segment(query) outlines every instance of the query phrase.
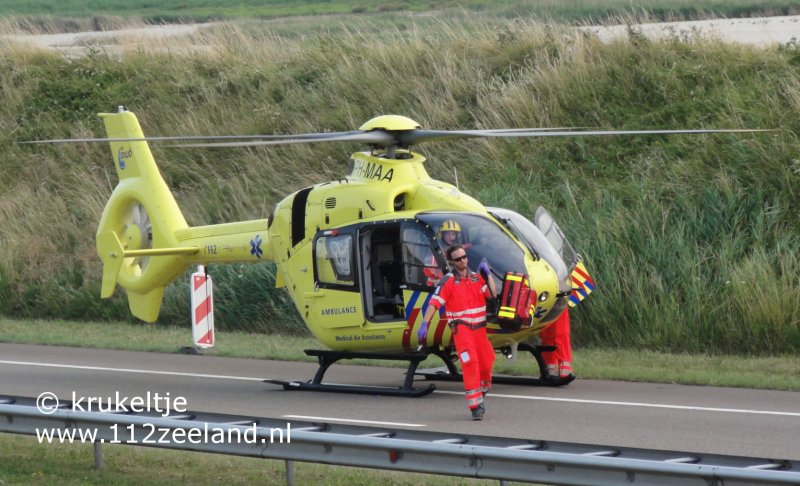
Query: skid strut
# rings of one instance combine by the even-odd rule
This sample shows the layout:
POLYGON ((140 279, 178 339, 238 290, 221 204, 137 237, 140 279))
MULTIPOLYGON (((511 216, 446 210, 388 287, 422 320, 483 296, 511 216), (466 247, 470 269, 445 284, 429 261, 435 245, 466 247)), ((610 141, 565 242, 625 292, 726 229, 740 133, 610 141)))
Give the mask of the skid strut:
POLYGON ((417 397, 427 395, 435 390, 435 384, 430 384, 423 388, 416 388, 412 386, 416 370, 420 362, 426 359, 430 353, 425 351, 399 354, 321 350, 308 349, 304 352, 310 356, 317 356, 319 367, 313 379, 308 381, 263 380, 268 383, 281 385, 286 390, 304 390, 360 394, 417 397), (367 359, 401 361, 409 361, 403 385, 399 387, 365 385, 327 384, 322 382, 325 373, 330 366, 341 359, 367 359))
MULTIPOLYGON (((518 350, 529 351, 533 356, 537 363, 540 373, 539 377, 531 377, 500 375, 492 375, 492 383, 503 384, 512 384, 534 386, 557 387, 566 385, 575 379, 573 373, 566 377, 555 377, 548 374, 542 353, 556 350, 554 346, 536 346, 526 343, 519 343, 518 350)), ((428 380, 453 381, 462 381, 462 375, 455 365, 453 356, 449 350, 431 349, 427 351, 437 356, 444 361, 447 369, 420 370, 416 374, 428 380)))

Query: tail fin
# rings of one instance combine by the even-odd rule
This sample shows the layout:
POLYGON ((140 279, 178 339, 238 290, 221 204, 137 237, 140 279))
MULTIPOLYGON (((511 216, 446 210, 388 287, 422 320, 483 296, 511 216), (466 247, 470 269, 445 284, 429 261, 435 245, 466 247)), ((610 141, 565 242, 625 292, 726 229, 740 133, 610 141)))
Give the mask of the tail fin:
MULTIPOLYGON (((97 233, 96 247, 104 266, 101 297, 110 297, 117 283, 127 289, 131 313, 146 322, 154 322, 158 316, 165 286, 180 275, 191 263, 190 255, 197 252, 197 247, 179 247, 176 232, 187 228, 187 224, 174 198, 159 171, 146 141, 111 141, 110 145, 119 180, 104 210, 97 233)), ((104 121, 108 137, 116 139, 140 139, 144 136, 135 114, 121 110, 116 113, 100 113, 104 121)))

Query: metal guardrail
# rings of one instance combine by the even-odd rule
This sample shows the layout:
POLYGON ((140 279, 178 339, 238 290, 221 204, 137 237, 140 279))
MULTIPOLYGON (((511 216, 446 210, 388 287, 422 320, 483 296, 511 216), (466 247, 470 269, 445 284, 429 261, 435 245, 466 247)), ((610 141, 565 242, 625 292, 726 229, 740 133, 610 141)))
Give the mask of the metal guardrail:
MULTIPOLYGON (((60 407, 47 415, 38 410, 30 397, 0 397, 0 431, 37 436, 43 430, 67 432, 94 431, 95 453, 103 443, 129 444, 285 460, 321 463, 466 477, 570 485, 608 485, 631 484, 666 485, 800 485, 800 462, 717 455, 624 448, 479 436, 475 436, 318 423, 195 412, 175 413, 166 417, 156 414, 111 413, 75 410, 69 402, 62 402, 60 407)), ((292 471, 287 467, 287 479, 291 482, 292 471)))

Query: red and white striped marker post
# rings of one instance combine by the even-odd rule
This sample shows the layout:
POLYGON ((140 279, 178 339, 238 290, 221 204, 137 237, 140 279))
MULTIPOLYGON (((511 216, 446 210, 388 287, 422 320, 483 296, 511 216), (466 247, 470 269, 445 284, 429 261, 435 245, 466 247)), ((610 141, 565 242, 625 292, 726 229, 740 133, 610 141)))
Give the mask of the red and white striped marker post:
POLYGON ((198 271, 191 276, 192 290, 191 296, 192 318, 192 334, 195 346, 202 348, 208 348, 213 347, 215 341, 213 319, 213 298, 212 281, 210 276, 206 274, 203 266, 198 266, 198 271))

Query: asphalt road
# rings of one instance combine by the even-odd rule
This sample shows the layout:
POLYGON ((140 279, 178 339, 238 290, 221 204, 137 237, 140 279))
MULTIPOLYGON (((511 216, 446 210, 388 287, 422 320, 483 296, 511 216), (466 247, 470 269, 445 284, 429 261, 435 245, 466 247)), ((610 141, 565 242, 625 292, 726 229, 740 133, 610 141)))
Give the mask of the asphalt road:
MULTIPOLYGON (((317 420, 428 431, 440 431, 531 439, 794 460, 800 460, 800 393, 707 387, 586 380, 578 380, 560 390, 497 384, 487 399, 487 414, 483 422, 471 422, 459 383, 438 382, 436 392, 423 398, 397 398, 284 390, 277 386, 260 382, 264 379, 307 379, 312 377, 317 365, 305 363, 12 344, 0 343, 0 395, 36 396, 52 391, 62 400, 98 398, 107 401, 116 397, 146 397, 147 393, 185 399, 189 410, 249 415, 282 419, 317 420)), ((336 365, 331 368, 325 380, 331 382, 399 386, 404 378, 402 369, 336 365)))

